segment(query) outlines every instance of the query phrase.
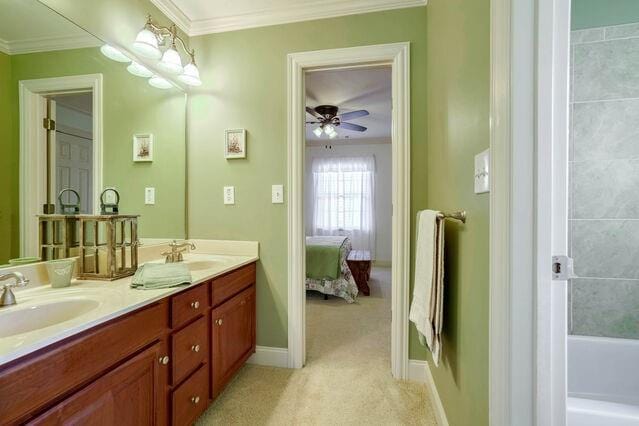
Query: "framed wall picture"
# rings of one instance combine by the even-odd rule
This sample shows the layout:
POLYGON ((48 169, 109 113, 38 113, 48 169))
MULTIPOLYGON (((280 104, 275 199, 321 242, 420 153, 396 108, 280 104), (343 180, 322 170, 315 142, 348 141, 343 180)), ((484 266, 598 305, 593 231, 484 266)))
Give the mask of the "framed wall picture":
POLYGON ((246 158, 246 129, 231 129, 229 130, 225 130, 225 159, 231 159, 246 158))
POLYGON ((153 162, 153 134, 137 134, 133 136, 133 162, 153 162))

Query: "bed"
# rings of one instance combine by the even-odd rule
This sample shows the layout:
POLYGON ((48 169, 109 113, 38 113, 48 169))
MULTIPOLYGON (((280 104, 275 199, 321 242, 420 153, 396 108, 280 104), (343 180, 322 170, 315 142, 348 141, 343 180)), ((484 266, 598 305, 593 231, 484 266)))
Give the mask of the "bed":
POLYGON ((358 294, 358 288, 347 263, 347 258, 352 248, 352 244, 348 237, 340 236, 312 236, 306 238, 306 264, 307 274, 305 286, 307 290, 315 290, 327 295, 332 295, 342 298, 349 303, 353 303, 358 294))

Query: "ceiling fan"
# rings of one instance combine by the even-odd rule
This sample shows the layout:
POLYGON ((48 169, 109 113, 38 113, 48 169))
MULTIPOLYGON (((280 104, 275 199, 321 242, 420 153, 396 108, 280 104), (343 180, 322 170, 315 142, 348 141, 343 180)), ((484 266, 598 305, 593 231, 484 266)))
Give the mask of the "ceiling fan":
POLYGON ((339 107, 332 105, 320 105, 314 108, 306 106, 306 112, 319 121, 307 121, 306 124, 319 124, 313 131, 318 138, 324 133, 332 139, 338 136, 336 129, 338 127, 344 129, 361 132, 367 131, 366 127, 351 123, 345 121, 369 115, 368 110, 360 110, 338 114, 339 107))

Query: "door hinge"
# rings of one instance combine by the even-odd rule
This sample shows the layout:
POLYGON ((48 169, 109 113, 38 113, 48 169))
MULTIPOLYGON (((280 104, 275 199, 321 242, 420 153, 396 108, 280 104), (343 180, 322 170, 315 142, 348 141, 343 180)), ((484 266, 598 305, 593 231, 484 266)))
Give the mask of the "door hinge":
POLYGON ((56 129, 56 124, 54 120, 49 118, 44 118, 43 121, 43 126, 46 130, 51 131, 55 131, 56 129))
POLYGON ((557 281, 565 281, 575 277, 574 274, 573 259, 567 256, 562 255, 558 256, 552 256, 552 280, 557 281))

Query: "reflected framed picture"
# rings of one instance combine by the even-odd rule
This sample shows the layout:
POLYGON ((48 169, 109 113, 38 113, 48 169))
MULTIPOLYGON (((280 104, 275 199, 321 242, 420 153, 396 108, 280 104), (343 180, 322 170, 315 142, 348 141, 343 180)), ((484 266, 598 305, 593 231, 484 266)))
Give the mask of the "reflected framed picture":
POLYGON ((246 129, 229 129, 225 131, 225 159, 239 159, 246 158, 246 129))
POLYGON ((133 136, 133 162, 153 162, 153 134, 137 134, 133 136))

